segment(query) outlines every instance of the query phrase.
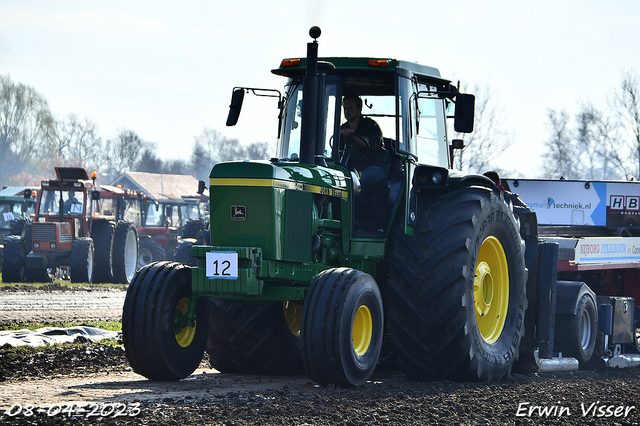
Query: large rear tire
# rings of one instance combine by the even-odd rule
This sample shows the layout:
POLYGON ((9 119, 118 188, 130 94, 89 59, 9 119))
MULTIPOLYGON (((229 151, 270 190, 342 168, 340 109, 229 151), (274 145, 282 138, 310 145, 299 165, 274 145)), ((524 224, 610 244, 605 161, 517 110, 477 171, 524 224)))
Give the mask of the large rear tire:
POLYGON ((113 279, 113 245, 115 226, 114 221, 100 220, 94 220, 92 224, 91 236, 94 242, 94 282, 99 283, 110 283, 113 279))
POLYGON ((134 371, 152 380, 171 381, 179 380, 188 376, 196 369, 202 360, 206 343, 207 329, 206 299, 200 299, 197 308, 197 318, 194 326, 189 326, 184 317, 187 311, 191 294, 191 268, 176 262, 163 261, 147 265, 138 271, 128 289, 123 309, 122 325, 125 354, 134 371))
POLYGON ((497 189, 477 187, 464 187, 449 192, 422 195, 418 200, 417 228, 414 237, 406 235, 401 227, 396 229, 390 255, 391 271, 389 285, 389 323, 400 366, 410 378, 420 380, 497 380, 509 374, 514 362, 518 358, 520 341, 524 332, 524 315, 526 307, 526 275, 524 255, 524 244, 519 234, 519 223, 497 189))
POLYGON ((17 282, 23 282, 25 279, 25 246, 23 237, 15 235, 10 235, 5 237, 3 244, 4 246, 2 260, 2 279, 4 283, 17 282))
POLYGON ((138 236, 136 228, 133 223, 125 221, 119 221, 116 226, 113 244, 113 282, 118 283, 127 284, 131 283, 136 271, 138 262, 138 236))
POLYGON ((92 283, 93 281, 94 246, 92 238, 83 237, 73 240, 69 261, 70 271, 70 278, 72 283, 92 283))
POLYGON ((195 218, 193 219, 189 219, 184 226, 183 231, 182 239, 191 238, 197 239, 200 232, 203 228, 203 223, 202 219, 195 218))
POLYGON ((197 240, 193 238, 183 238, 178 244, 174 255, 174 259, 179 262, 193 266, 197 266, 197 259, 191 255, 191 249, 193 245, 197 244, 197 240))
POLYGON ((267 304, 254 304, 211 298, 208 302, 209 332, 207 350, 212 367, 223 373, 271 375, 295 375, 304 373, 299 346, 299 327, 302 309, 302 305, 294 302, 267 304))
POLYGON ((363 385, 369 379, 377 364, 380 355, 383 338, 384 323, 382 298, 376 282, 370 275, 357 270, 346 268, 338 268, 322 271, 313 281, 304 304, 301 333, 301 349, 304 366, 308 376, 316 382, 323 385, 332 384, 347 387, 363 385))
POLYGON ((10 222, 10 235, 16 235, 23 236, 24 231, 26 224, 30 222, 30 218, 19 217, 10 222))
POLYGON ((143 236, 145 237, 139 239, 138 260, 137 266, 140 268, 145 265, 155 261, 164 260, 164 250, 162 246, 157 242, 148 236, 143 236))

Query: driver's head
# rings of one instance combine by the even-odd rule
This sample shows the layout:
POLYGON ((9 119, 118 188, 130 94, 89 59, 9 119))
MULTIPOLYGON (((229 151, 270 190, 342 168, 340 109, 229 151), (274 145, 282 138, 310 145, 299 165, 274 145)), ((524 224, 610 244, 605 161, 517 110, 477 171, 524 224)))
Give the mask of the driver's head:
POLYGON ((343 98, 343 108, 345 117, 347 121, 351 121, 358 117, 361 113, 362 109, 362 101, 360 97, 353 95, 345 95, 343 98))

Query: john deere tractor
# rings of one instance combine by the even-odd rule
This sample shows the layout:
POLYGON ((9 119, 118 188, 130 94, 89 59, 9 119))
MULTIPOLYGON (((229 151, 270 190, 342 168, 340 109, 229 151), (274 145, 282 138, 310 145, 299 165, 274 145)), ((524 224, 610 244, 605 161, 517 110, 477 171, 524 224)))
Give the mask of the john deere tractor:
POLYGON ((278 156, 268 161, 217 163, 210 172, 210 244, 191 247, 197 266, 174 262, 151 263, 138 271, 129 288, 123 311, 123 336, 127 357, 135 372, 154 380, 178 380, 191 374, 207 351, 212 366, 222 372, 249 374, 295 374, 304 372, 319 385, 360 386, 369 380, 382 354, 393 353, 398 366, 414 379, 493 380, 508 375, 518 355, 526 303, 524 245, 512 207, 494 181, 482 175, 456 173, 450 169, 453 144, 447 139, 447 118, 451 117, 456 133, 473 131, 474 97, 461 92, 432 67, 390 58, 317 57, 319 28, 313 26, 306 58, 286 58, 273 73, 287 79, 284 92, 238 87, 233 90, 228 126, 237 122, 245 93, 277 97, 279 110, 278 156), (376 193, 368 193, 367 208, 356 211, 361 188, 352 150, 340 139, 340 127, 345 121, 341 102, 346 94, 363 99, 363 114, 379 123, 389 157, 389 183, 376 193))

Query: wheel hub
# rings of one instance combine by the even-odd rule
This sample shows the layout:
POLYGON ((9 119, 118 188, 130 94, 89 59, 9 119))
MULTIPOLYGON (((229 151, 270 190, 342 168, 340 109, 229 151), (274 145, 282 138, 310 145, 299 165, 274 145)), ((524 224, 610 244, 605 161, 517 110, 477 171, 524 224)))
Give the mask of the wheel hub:
POLYGON ((189 298, 185 297, 180 300, 177 305, 174 316, 174 333, 177 343, 182 347, 187 347, 192 343, 195 336, 197 321, 195 326, 189 326, 185 316, 187 312, 189 304, 189 298))
POLYGON ((493 280, 490 267, 486 262, 482 262, 477 268, 478 271, 474 280, 474 298, 477 315, 482 316, 487 315, 491 307, 491 304, 493 300, 494 292, 493 280))
POLYGON ((373 321, 371 312, 367 306, 361 304, 356 313, 354 319, 352 331, 353 346, 357 355, 361 356, 366 353, 371 343, 373 331, 373 321))
POLYGON ((478 329, 484 340, 489 343, 495 343, 500 337, 504 328, 509 307, 509 278, 508 263, 502 243, 494 236, 489 236, 483 242, 477 257, 474 281, 474 304, 478 329))

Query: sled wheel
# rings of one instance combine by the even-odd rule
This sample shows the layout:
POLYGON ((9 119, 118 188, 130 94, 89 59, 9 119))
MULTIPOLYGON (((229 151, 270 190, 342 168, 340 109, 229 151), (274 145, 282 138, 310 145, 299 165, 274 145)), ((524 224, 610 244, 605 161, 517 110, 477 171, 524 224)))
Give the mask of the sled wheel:
POLYGON ((373 372, 379 359, 383 337, 384 320, 381 294, 375 280, 369 275, 357 270, 346 268, 337 268, 323 271, 313 281, 304 304, 301 332, 301 349, 304 366, 309 378, 320 384, 333 384, 346 387, 364 385, 373 372))
POLYGON ((524 255, 524 243, 519 234, 519 223, 500 191, 494 188, 470 187, 464 186, 447 191, 422 195, 417 204, 417 228, 414 236, 406 235, 403 227, 396 228, 389 257, 390 265, 388 322, 400 366, 410 378, 418 380, 497 380, 508 375, 519 354, 520 341, 524 332, 524 315, 526 308, 526 275, 524 255))
POLYGON ((554 351, 562 351, 564 356, 573 357, 578 359, 581 368, 589 367, 595 349, 598 330, 597 329, 597 310, 593 299, 586 294, 583 294, 578 303, 575 315, 556 315, 556 322, 554 351))
POLYGON ((197 308, 197 317, 195 324, 189 325, 185 317, 191 294, 191 268, 177 262, 163 261, 150 264, 137 271, 128 289, 124 304, 122 321, 123 335, 126 356, 134 371, 152 380, 171 381, 179 380, 188 376, 196 369, 202 360, 206 343, 207 329, 206 299, 199 300, 197 308))

